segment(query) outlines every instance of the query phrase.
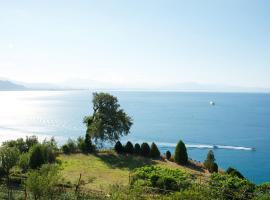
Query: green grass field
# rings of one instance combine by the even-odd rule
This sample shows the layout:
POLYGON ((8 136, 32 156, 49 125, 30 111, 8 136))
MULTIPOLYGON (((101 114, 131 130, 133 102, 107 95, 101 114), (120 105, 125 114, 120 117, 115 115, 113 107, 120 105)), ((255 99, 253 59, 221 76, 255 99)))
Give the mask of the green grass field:
POLYGON ((129 181, 129 177, 130 173, 133 169, 147 165, 158 165, 163 167, 176 168, 181 168, 194 176, 195 178, 201 176, 205 178, 206 174, 190 168, 177 165, 174 163, 166 161, 153 160, 146 158, 128 155, 118 155, 112 151, 107 151, 105 152, 99 152, 95 154, 87 155, 82 154, 60 155, 58 159, 61 161, 62 168, 61 172, 66 182, 69 182, 73 184, 77 183, 81 174, 82 176, 83 186, 85 189, 89 189, 106 191, 112 185, 118 184, 123 185, 128 185, 129 181))

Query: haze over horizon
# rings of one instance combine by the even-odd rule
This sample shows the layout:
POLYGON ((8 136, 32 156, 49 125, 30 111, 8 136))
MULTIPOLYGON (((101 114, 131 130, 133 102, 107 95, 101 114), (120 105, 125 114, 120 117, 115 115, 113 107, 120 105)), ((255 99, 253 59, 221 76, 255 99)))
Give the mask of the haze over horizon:
POLYGON ((13 2, 7 1, 1 2, 0 11, 1 34, 0 41, 0 76, 21 82, 59 84, 70 85, 77 82, 77 85, 85 85, 90 83, 121 86, 128 88, 163 88, 185 83, 222 86, 236 86, 242 88, 270 88, 270 58, 270 24, 269 1, 169 1, 113 1, 109 2, 101 1, 56 1, 39 2, 32 0, 22 2, 18 1, 13 2))

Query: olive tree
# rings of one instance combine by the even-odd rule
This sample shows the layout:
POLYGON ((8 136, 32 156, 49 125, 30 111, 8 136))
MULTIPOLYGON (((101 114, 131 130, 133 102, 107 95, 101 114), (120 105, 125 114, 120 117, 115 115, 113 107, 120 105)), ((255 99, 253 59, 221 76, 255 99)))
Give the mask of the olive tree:
POLYGON ((107 93, 101 93, 93 93, 93 114, 84 118, 84 122, 87 128, 87 134, 93 138, 95 142, 102 141, 115 142, 119 140, 121 136, 128 135, 130 131, 132 124, 132 119, 125 113, 123 109, 121 109, 117 98, 107 93))

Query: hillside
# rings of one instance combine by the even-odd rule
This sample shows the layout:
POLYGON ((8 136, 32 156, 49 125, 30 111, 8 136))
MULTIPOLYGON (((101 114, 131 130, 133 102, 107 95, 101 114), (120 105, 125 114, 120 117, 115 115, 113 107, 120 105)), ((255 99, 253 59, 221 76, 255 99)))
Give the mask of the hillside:
POLYGON ((178 168, 183 170, 190 174, 199 181, 204 181, 202 180, 208 179, 209 175, 208 173, 194 169, 185 166, 181 166, 169 161, 155 160, 138 156, 126 155, 119 155, 112 151, 106 151, 104 152, 98 152, 92 155, 77 154, 65 155, 60 155, 59 159, 61 162, 62 170, 61 172, 66 182, 70 182, 72 184, 76 184, 81 174, 85 189, 96 190, 103 190, 107 191, 111 185, 129 185, 129 180, 130 174, 135 168, 142 167, 148 165, 164 167, 173 169, 174 168, 178 168))
POLYGON ((14 91, 19 90, 26 90, 26 87, 22 85, 16 84, 6 80, 0 80, 0 91, 7 91, 12 90, 12 91, 16 90, 14 91))

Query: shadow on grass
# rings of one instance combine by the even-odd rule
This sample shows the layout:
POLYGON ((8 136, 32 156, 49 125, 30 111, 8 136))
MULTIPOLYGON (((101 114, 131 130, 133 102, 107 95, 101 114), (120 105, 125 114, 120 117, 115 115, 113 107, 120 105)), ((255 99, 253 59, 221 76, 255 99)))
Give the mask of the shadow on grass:
POLYGON ((147 165, 154 165, 158 163, 150 159, 132 155, 124 155, 126 154, 119 155, 112 153, 99 153, 95 155, 99 158, 111 168, 127 168, 130 170, 147 165))

